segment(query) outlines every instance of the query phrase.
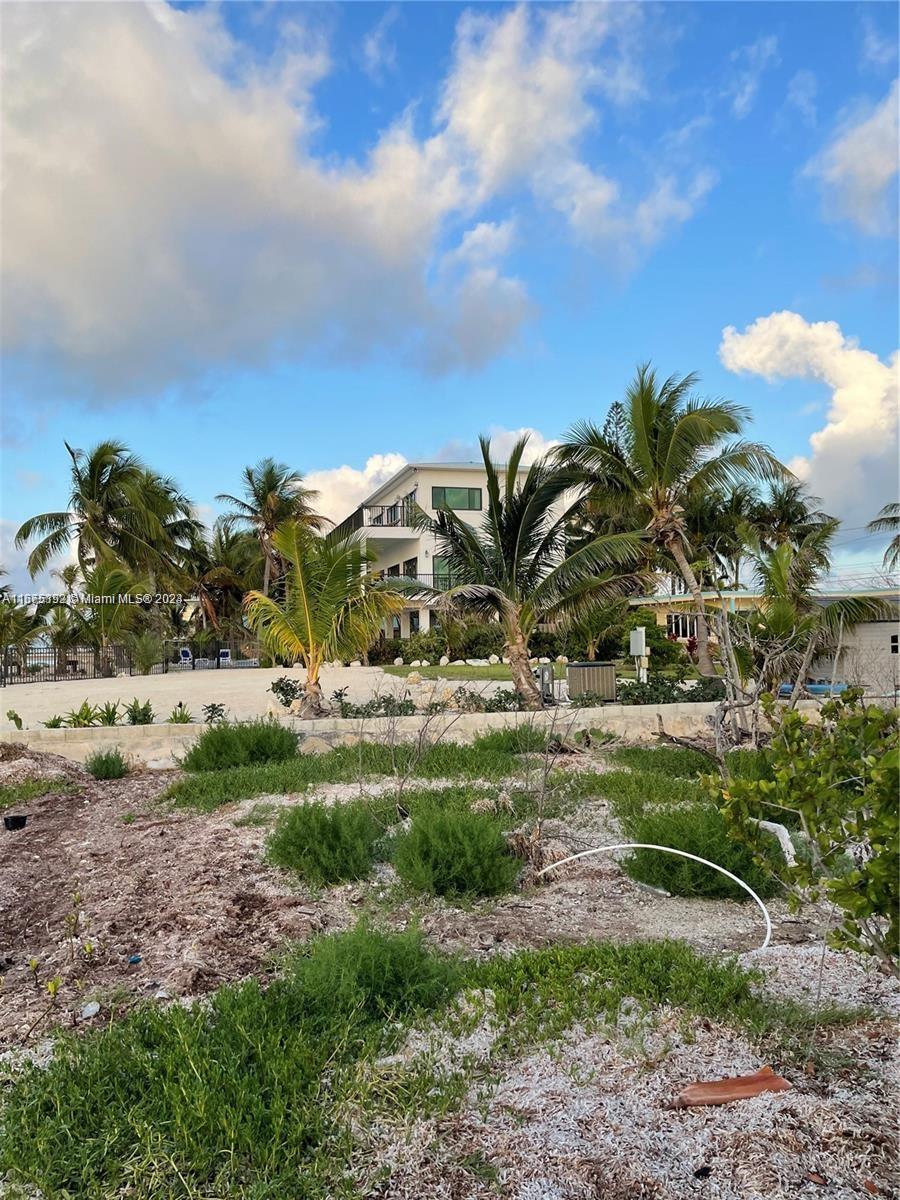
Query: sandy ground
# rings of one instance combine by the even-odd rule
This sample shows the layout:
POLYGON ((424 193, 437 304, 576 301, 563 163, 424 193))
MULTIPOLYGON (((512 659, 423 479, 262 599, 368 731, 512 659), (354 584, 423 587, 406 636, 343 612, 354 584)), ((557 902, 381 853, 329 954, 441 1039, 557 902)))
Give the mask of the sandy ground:
MULTIPOLYGON (((177 773, 160 771, 99 783, 81 773, 76 792, 50 794, 16 807, 30 818, 24 831, 0 834, 0 1041, 18 1042, 47 1008, 45 982, 58 975, 63 981, 56 1008, 38 1023, 36 1034, 54 1022, 77 1024, 86 1001, 100 1001, 96 1022, 107 1017, 112 1004, 148 996, 168 998, 200 995, 228 981, 270 971, 273 952, 283 943, 351 925, 368 906, 379 906, 398 927, 417 916, 430 939, 447 948, 477 954, 509 953, 517 948, 596 938, 682 937, 703 950, 750 950, 762 943, 762 919, 753 905, 663 897, 630 882, 613 859, 594 858, 566 869, 549 884, 460 909, 439 900, 409 899, 395 893, 392 867, 382 866, 373 880, 314 894, 263 861, 268 826, 243 822, 261 806, 297 803, 300 796, 259 797, 206 814, 168 809, 157 801, 177 773)), ((580 806, 577 825, 547 822, 548 837, 574 850, 612 835, 604 801, 580 806)), ((816 938, 821 917, 814 910, 796 917, 777 901, 771 907, 778 944, 804 944, 816 938)), ((360 784, 329 784, 307 795, 338 803, 360 793, 360 784)), ((367 781, 361 786, 372 794, 392 785, 390 781, 367 781)))
MULTIPOLYGON (((822 951, 823 913, 813 910, 792 917, 777 901, 771 905, 776 940, 762 953, 760 914, 749 904, 667 898, 632 884, 612 860, 589 859, 545 885, 461 910, 440 901, 412 902, 398 893, 390 866, 381 866, 371 880, 312 894, 263 861, 268 825, 248 822, 262 807, 302 802, 303 796, 259 797, 207 814, 168 810, 158 799, 176 772, 155 772, 100 784, 54 756, 36 756, 48 775, 64 770, 73 789, 18 806, 30 816, 25 831, 0 834, 0 1058, 49 1057, 51 1026, 97 1027, 141 997, 162 1004, 199 997, 225 982, 270 974, 278 947, 318 932, 349 927, 372 906, 397 928, 417 917, 433 943, 477 956, 593 938, 681 937, 704 951, 737 950, 746 964, 764 969, 767 989, 777 996, 869 1007, 872 1015, 849 1027, 827 1027, 816 1034, 817 1049, 835 1051, 835 1068, 782 1067, 791 1090, 721 1107, 673 1110, 666 1106, 689 1082, 755 1071, 764 1065, 757 1047, 728 1029, 666 1009, 646 1013, 625 1003, 611 1028, 570 1030, 560 1041, 513 1058, 491 1058, 494 1033, 490 1015, 456 1043, 441 1032, 440 1059, 450 1070, 466 1057, 482 1066, 461 1106, 441 1118, 367 1121, 351 1166, 362 1196, 388 1200, 670 1200, 780 1200, 821 1194, 830 1200, 896 1196, 896 986, 857 956, 822 951), (46 980, 62 979, 57 1005, 48 1010, 46 980)), ((582 803, 576 821, 549 823, 549 836, 572 847, 614 833, 604 802, 582 803)), ((327 785, 309 793, 331 803, 393 787, 390 779, 327 785)), ((433 1050, 433 1030, 414 1030, 400 1059, 433 1050)), ((22 768, 0 761, 10 779, 22 768)))
MULTIPOLYGON (((231 669, 192 671, 174 671, 167 674, 11 685, 2 691, 4 719, 0 725, 5 731, 16 728, 5 716, 6 709, 12 708, 19 714, 26 728, 37 727, 50 716, 65 713, 79 706, 85 698, 94 705, 117 700, 127 703, 135 696, 142 701, 150 699, 158 720, 164 720, 178 701, 183 701, 197 720, 201 719, 201 706, 211 702, 224 704, 230 717, 240 720, 263 715, 274 699, 269 689, 273 680, 285 675, 302 682, 305 673, 299 668, 231 669)), ((387 693, 401 695, 407 688, 405 679, 387 674, 379 667, 325 668, 322 673, 322 685, 326 698, 338 688, 347 688, 347 699, 362 703, 374 696, 387 693)), ((512 685, 480 680, 474 687, 487 692, 512 685)), ((452 687, 462 686, 461 681, 453 681, 452 687)))

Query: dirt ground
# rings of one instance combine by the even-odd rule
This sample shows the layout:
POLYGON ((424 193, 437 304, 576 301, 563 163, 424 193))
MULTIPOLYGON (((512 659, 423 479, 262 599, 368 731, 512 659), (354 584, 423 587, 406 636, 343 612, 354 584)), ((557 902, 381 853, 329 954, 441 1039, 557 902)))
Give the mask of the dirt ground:
MULTIPOLYGON (((458 909, 442 901, 414 902, 394 895, 392 868, 382 867, 374 880, 313 894, 263 860, 267 826, 240 823, 260 805, 296 803, 298 796, 260 797, 207 814, 170 809, 158 800, 177 772, 149 772, 119 781, 97 782, 76 768, 75 791, 50 794, 16 807, 29 815, 25 830, 0 834, 0 1045, 38 1036, 52 1024, 79 1024, 86 1003, 99 1002, 99 1012, 89 1020, 99 1024, 130 999, 151 996, 161 1000, 201 995, 229 981, 270 972, 273 954, 282 944, 351 925, 368 906, 377 905, 397 927, 416 917, 431 940, 449 949, 486 954, 590 938, 682 937, 703 950, 749 950, 760 945, 764 931, 760 914, 752 904, 666 898, 631 882, 612 859, 597 858, 563 869, 558 880, 502 898, 458 909), (46 982, 58 976, 62 981, 55 1006, 48 1006, 46 982)), ((577 830, 550 821, 547 832, 575 849, 612 839, 601 801, 586 809, 577 830)), ((801 944, 816 939, 818 913, 794 917, 777 901, 771 907, 778 944, 801 944)), ((337 803, 359 792, 359 785, 326 785, 312 794, 337 803)), ((371 793, 387 785, 370 781, 365 786, 371 793)), ((36 756, 48 764, 56 756, 36 756)))
MULTIPOLYGON (((599 1032, 574 1029, 553 1046, 485 1066, 494 1038, 489 1015, 473 1034, 441 1045, 441 1062, 485 1061, 461 1107, 443 1117, 370 1124, 351 1165, 362 1195, 383 1200, 678 1200, 780 1200, 819 1195, 834 1200, 896 1197, 897 988, 858 956, 822 951, 824 913, 814 910, 793 917, 780 902, 770 903, 775 943, 762 952, 763 924, 755 905, 669 898, 631 883, 614 860, 593 858, 563 869, 549 884, 462 909, 437 901, 412 903, 398 891, 391 867, 380 866, 372 880, 314 894, 263 861, 268 826, 254 821, 260 810, 300 801, 298 796, 261 796, 206 814, 170 809, 159 799, 177 772, 150 772, 114 782, 96 782, 78 766, 45 754, 13 759, 6 754, 0 781, 11 782, 35 772, 71 787, 15 807, 29 816, 25 830, 0 835, 0 1058, 49 1057, 51 1026, 98 1027, 142 997, 163 1004, 196 998, 227 982, 270 973, 278 947, 320 931, 346 928, 372 906, 398 928, 417 918, 431 941, 476 956, 589 938, 681 937, 704 951, 732 950, 768 975, 767 990, 781 997, 870 1008, 870 1016, 848 1027, 826 1027, 817 1036, 818 1051, 835 1052, 836 1068, 790 1072, 790 1090, 716 1108, 673 1110, 666 1105, 686 1083, 760 1069, 758 1049, 726 1028, 665 1009, 647 1013, 623 1008, 614 1026, 599 1032), (56 1003, 49 1005, 45 983, 55 977, 62 981, 56 1003)), ((574 850, 616 838, 604 801, 580 804, 577 820, 547 823, 549 838, 574 850)), ((329 785, 308 793, 332 804, 393 786, 390 780, 329 785)), ((412 1031, 407 1052, 415 1055, 431 1045, 428 1029, 412 1031)), ((603 769, 601 757, 571 764, 603 769)))

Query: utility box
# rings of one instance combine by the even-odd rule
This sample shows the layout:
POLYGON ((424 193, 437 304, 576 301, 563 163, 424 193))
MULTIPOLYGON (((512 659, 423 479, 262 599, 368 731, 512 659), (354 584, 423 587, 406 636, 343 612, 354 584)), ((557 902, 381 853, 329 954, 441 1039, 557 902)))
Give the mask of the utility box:
POLYGON ((537 683, 541 693, 543 704, 556 704, 554 680, 554 669, 552 665, 542 664, 533 670, 533 675, 537 683))
POLYGON ((616 699, 616 671, 615 664, 611 662, 590 662, 569 663, 567 667, 568 690, 570 699, 589 693, 596 693, 606 702, 614 703, 616 699))
POLYGON ((632 658, 642 658, 647 655, 646 640, 646 627, 637 627, 630 632, 630 642, 629 653, 632 658))

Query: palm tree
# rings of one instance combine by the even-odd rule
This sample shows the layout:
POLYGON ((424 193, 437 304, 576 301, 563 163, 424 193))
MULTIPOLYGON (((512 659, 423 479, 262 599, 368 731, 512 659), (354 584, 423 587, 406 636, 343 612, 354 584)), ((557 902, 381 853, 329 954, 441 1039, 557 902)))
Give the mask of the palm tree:
POLYGON ((239 610, 244 593, 248 590, 248 579, 257 551, 255 540, 247 532, 234 530, 228 522, 220 519, 213 528, 211 534, 196 534, 182 557, 179 573, 179 585, 196 598, 201 629, 210 626, 217 632, 225 619, 239 610))
POLYGON ((830 564, 830 541, 836 527, 835 523, 808 532, 797 548, 786 540, 769 549, 758 543, 748 556, 760 590, 757 607, 749 622, 752 643, 758 648, 757 669, 764 663, 765 677, 759 680, 763 688, 773 691, 784 678, 794 681, 793 701, 799 698, 809 668, 816 657, 838 650, 842 636, 860 622, 889 619, 895 615, 894 607, 881 599, 862 596, 843 597, 825 604, 817 602, 814 590, 830 564))
POLYGON ((767 494, 754 505, 748 519, 762 546, 768 550, 786 542, 798 549, 808 535, 826 527, 834 527, 835 519, 821 509, 821 499, 807 492, 803 483, 794 478, 774 481, 770 486, 767 494))
POLYGON ((303 475, 267 456, 254 466, 247 466, 243 472, 244 498, 226 494, 217 495, 217 501, 232 505, 233 511, 225 515, 227 519, 253 531, 257 537, 264 563, 263 594, 268 595, 272 576, 278 577, 281 567, 274 545, 274 536, 277 529, 287 523, 297 521, 312 529, 319 529, 325 521, 311 507, 319 494, 315 491, 302 486, 303 475))
MULTIPOLYGON (((523 704, 529 709, 539 709, 543 702, 529 666, 529 640, 539 621, 578 621, 598 602, 634 589, 635 574, 610 575, 611 570, 631 571, 639 561, 643 539, 637 533, 597 536, 567 556, 565 535, 573 507, 564 500, 574 481, 571 473, 543 460, 533 463, 520 483, 519 468, 528 439, 526 435, 513 446, 505 472, 491 461, 489 440, 482 436, 480 443, 487 479, 488 506, 480 529, 475 529, 451 510, 440 510, 433 519, 419 509, 414 518, 418 527, 434 534, 438 553, 447 561, 450 578, 459 581, 443 595, 482 616, 498 617, 502 627, 514 685, 523 704)), ((402 590, 424 592, 420 585, 408 584, 402 590)))
POLYGON ((585 489, 585 501, 631 510, 658 550, 674 562, 693 598, 697 617, 698 667, 702 675, 715 675, 708 642, 708 628, 701 586, 690 560, 693 553, 684 516, 693 496, 722 491, 753 479, 772 481, 790 476, 765 445, 738 438, 750 414, 745 408, 725 401, 694 398, 691 394, 698 380, 695 374, 659 381, 649 364, 643 364, 625 393, 626 422, 616 442, 590 421, 576 424, 556 452, 560 460, 576 470, 585 489))
POLYGON ((601 643, 620 640, 626 629, 626 619, 629 609, 628 601, 622 597, 607 600, 600 600, 579 620, 572 626, 572 631, 585 649, 585 656, 588 661, 595 661, 601 643))
POLYGON ((315 717, 328 711, 321 694, 320 674, 323 663, 334 658, 353 657, 364 652, 376 638, 383 620, 398 614, 404 606, 403 597, 373 579, 367 569, 372 557, 356 535, 343 540, 320 537, 302 521, 292 520, 274 531, 271 550, 287 565, 283 600, 258 591, 248 592, 244 604, 247 621, 271 655, 303 662, 308 676, 300 716, 315 717))
POLYGON ((86 452, 65 444, 71 459, 68 509, 36 515, 22 524, 15 537, 16 546, 20 548, 36 536, 40 539, 29 555, 28 568, 33 578, 74 542, 78 565, 82 572, 101 561, 117 561, 135 569, 152 569, 164 564, 193 522, 190 502, 175 489, 172 483, 153 474, 121 443, 105 440, 86 452))
POLYGON ((893 535, 884 555, 883 566, 885 570, 894 571, 900 564, 900 502, 891 502, 883 507, 876 518, 869 522, 866 528, 868 532, 877 533, 888 533, 893 535))
POLYGON ((136 598, 146 593, 148 589, 146 582, 139 580, 126 568, 117 562, 104 559, 84 571, 84 595, 64 605, 74 617, 78 631, 78 637, 93 647, 98 660, 101 674, 110 675, 114 674, 113 647, 121 642, 134 626, 140 611, 136 598))

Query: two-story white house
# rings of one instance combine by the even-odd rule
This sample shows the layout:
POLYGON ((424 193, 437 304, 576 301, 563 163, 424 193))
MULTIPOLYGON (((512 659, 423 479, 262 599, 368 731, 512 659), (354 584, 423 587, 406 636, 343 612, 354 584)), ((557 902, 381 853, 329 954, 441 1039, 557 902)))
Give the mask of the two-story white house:
MULTIPOLYGON (((417 531, 412 525, 412 514, 416 505, 432 517, 439 508, 451 509, 473 526, 480 527, 487 504, 485 468, 482 463, 410 463, 364 500, 362 504, 335 529, 336 536, 346 536, 349 532, 361 531, 368 547, 376 556, 373 569, 388 576, 400 576, 417 580, 437 589, 451 586, 448 563, 441 557, 431 533, 417 531)), ((394 618, 394 627, 386 636, 407 638, 413 633, 431 628, 431 608, 427 602, 411 599, 401 615, 394 618)), ((520 468, 520 478, 524 479, 528 467, 520 468)))

